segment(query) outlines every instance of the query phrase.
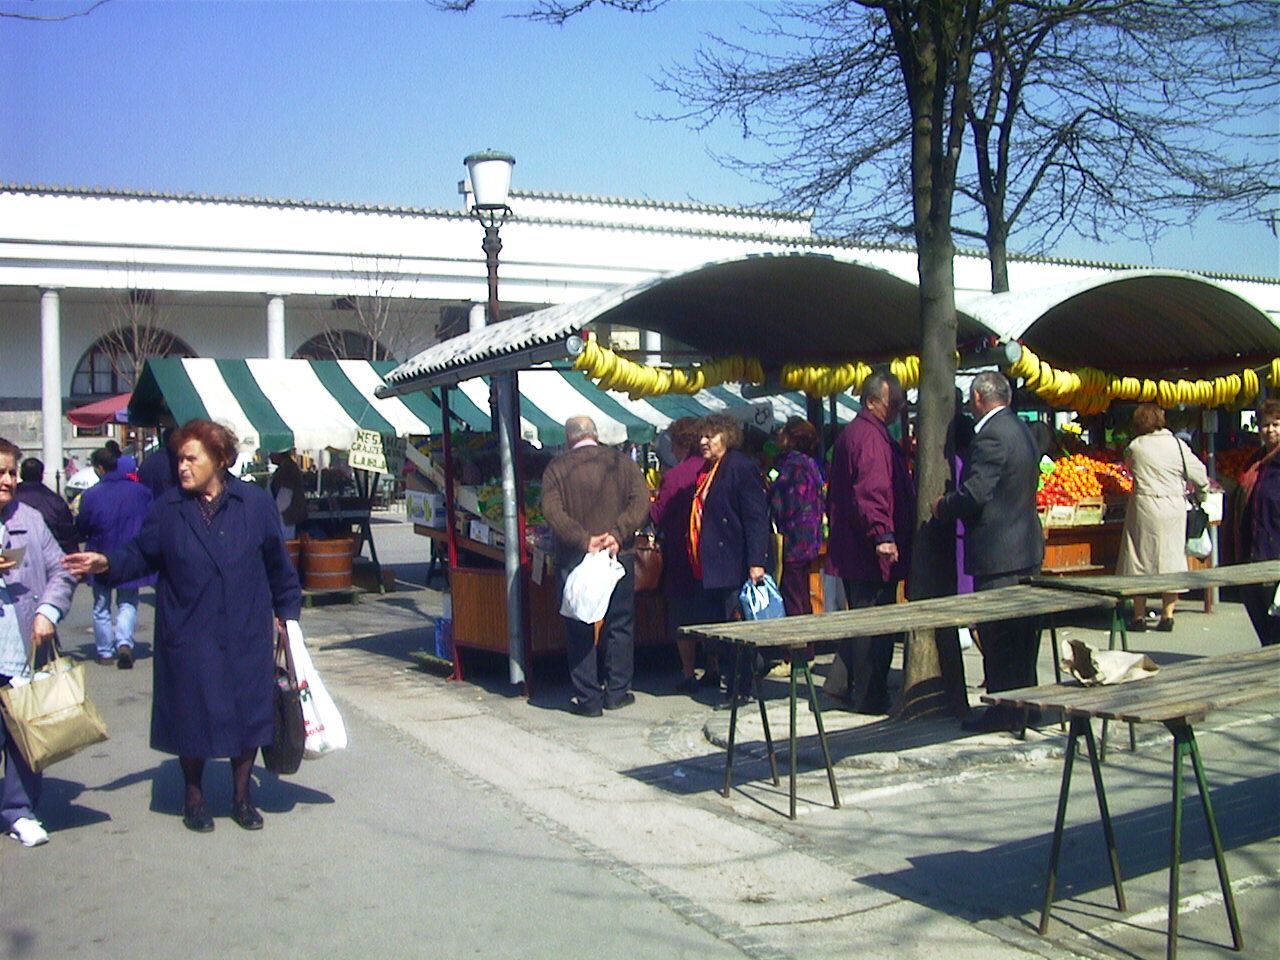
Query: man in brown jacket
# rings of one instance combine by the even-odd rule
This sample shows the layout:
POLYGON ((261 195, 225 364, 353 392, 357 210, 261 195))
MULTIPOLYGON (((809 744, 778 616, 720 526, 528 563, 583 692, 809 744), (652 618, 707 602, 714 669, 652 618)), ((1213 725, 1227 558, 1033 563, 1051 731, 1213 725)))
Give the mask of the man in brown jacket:
POLYGON ((600 445, 595 423, 588 417, 572 417, 565 424, 567 450, 548 465, 542 479, 542 508, 553 534, 562 590, 566 575, 590 552, 607 550, 621 561, 626 573, 614 588, 596 646, 594 625, 564 617, 571 677, 576 693, 570 704, 572 712, 589 717, 601 717, 603 709, 619 709, 635 702, 631 687, 634 665, 634 534, 648 520, 649 498, 642 471, 625 453, 600 445), (604 681, 599 676, 598 653, 603 655, 604 681))

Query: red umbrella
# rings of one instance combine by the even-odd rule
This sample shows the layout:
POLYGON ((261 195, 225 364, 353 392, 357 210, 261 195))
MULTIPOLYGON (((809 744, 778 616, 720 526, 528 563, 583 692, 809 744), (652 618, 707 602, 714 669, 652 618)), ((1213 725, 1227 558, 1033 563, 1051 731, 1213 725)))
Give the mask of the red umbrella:
POLYGON ((75 425, 81 427, 96 427, 108 422, 128 423, 127 409, 132 393, 125 393, 116 396, 94 402, 71 410, 66 413, 67 418, 75 425))

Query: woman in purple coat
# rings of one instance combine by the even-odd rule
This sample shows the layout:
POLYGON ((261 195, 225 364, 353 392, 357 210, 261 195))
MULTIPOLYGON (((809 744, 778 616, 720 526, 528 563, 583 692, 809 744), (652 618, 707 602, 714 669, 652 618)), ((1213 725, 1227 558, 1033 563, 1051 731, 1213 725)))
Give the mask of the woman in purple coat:
MULTIPOLYGON (((33 651, 54 636, 55 626, 70 607, 76 580, 62 569, 63 554, 38 511, 15 498, 21 451, 7 440, 0 438, 0 548, 23 552, 20 559, 0 560, 0 686, 7 686, 17 678, 28 678, 33 651)), ((42 775, 32 771, 10 738, 0 716, 0 753, 4 754, 5 768, 0 787, 0 821, 11 836, 30 848, 45 843, 49 837, 33 811, 40 797, 42 775)))
POLYGON ((192 420, 175 433, 180 485, 156 500, 137 539, 109 554, 79 553, 66 560, 72 572, 100 574, 105 582, 123 581, 158 572, 151 746, 179 756, 185 780, 184 826, 201 833, 215 827, 203 801, 203 771, 207 758, 229 757, 232 765, 232 819, 245 830, 260 829, 264 821, 250 799, 249 787, 254 755, 273 738, 273 638, 279 621, 298 618, 301 592, 286 549, 277 508, 268 493, 227 473, 236 456, 237 442, 230 430, 206 420, 192 420))

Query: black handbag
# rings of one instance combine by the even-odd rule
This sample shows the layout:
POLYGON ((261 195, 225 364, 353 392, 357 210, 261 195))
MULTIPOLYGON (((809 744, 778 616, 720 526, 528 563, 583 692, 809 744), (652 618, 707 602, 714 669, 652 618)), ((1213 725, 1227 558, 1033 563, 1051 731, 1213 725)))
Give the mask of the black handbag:
POLYGON ((302 762, 306 737, 300 691, 292 657, 285 634, 280 630, 277 639, 274 667, 274 691, 273 698, 274 726, 272 743, 262 748, 263 765, 270 772, 287 775, 296 773, 302 762))
MULTIPOLYGON (((1189 491, 1185 493, 1187 501, 1185 538, 1189 543, 1202 537, 1208 529, 1209 525, 1208 515, 1199 500, 1189 491)), ((1185 488, 1189 487, 1191 482, 1187 473, 1185 456, 1181 442, 1175 437, 1182 462, 1182 469, 1185 488)))

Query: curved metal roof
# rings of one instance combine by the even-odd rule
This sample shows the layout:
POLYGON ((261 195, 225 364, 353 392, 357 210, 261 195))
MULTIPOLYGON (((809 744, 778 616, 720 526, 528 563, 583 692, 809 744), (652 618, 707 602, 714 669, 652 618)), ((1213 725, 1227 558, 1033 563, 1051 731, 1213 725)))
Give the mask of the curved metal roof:
POLYGON ((1239 295, 1197 274, 1179 271, 1128 270, 1109 273, 1037 289, 965 298, 962 305, 967 312, 996 331, 1004 339, 1021 339, 1045 359, 1058 366, 1182 368, 1207 368, 1280 356, 1280 326, 1262 310, 1239 295))
MULTIPOLYGON (((578 302, 551 307, 439 343, 410 359, 388 375, 386 395, 424 388, 456 378, 461 371, 490 372, 565 357, 565 341, 593 321, 657 331, 710 356, 741 354, 759 358, 767 368, 785 363, 875 361, 918 351, 920 338, 919 303, 916 285, 885 270, 824 255, 792 254, 754 256, 712 263, 606 291, 578 302)), ((987 327, 963 313, 958 318, 960 341, 990 335, 987 327)))

